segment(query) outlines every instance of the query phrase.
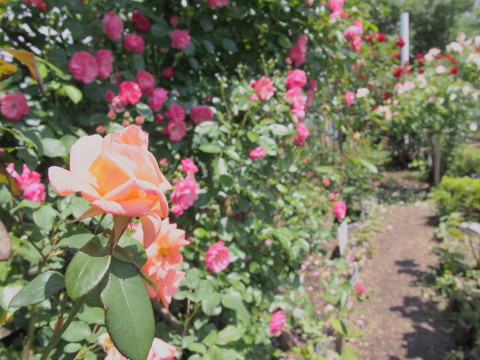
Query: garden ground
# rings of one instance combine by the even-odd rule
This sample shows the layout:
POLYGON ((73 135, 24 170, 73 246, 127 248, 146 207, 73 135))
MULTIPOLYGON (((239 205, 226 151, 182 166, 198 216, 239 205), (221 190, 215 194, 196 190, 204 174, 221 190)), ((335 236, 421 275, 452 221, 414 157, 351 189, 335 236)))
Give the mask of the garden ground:
POLYGON ((431 252, 435 244, 433 238, 435 211, 425 201, 412 204, 386 206, 385 223, 374 239, 376 248, 371 259, 362 270, 363 281, 366 287, 367 300, 356 303, 352 319, 363 327, 363 337, 356 347, 360 359, 368 360, 389 359, 444 359, 447 352, 454 348, 447 314, 439 309, 437 301, 423 284, 429 281, 428 270, 437 267, 437 259, 431 252))

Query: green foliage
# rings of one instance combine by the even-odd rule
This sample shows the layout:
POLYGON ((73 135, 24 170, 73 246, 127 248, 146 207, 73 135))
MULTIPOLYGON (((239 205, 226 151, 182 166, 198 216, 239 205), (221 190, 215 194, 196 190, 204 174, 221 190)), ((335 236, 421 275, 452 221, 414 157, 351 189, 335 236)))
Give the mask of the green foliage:
POLYGON ((448 214, 460 211, 468 215, 478 214, 480 210, 480 179, 474 179, 467 177, 457 178, 444 176, 438 188, 432 192, 432 198, 437 204, 441 214, 448 214))
POLYGON ((465 144, 457 149, 449 162, 449 168, 446 175, 453 177, 472 176, 480 176, 480 148, 471 145, 465 144))

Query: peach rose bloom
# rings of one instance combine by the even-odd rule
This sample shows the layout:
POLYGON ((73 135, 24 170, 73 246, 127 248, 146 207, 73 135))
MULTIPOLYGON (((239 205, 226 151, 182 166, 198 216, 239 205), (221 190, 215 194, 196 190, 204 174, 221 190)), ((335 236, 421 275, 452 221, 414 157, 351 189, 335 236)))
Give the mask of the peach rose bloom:
POLYGON ((70 155, 70 171, 57 167, 50 167, 48 173, 50 181, 56 192, 63 196, 78 192, 87 200, 91 202, 93 207, 89 213, 92 216, 107 213, 128 217, 140 217, 144 233, 144 245, 146 249, 154 240, 159 231, 160 219, 168 216, 168 204, 164 192, 173 188, 160 171, 157 161, 148 150, 148 134, 142 131, 140 127, 132 125, 114 134, 109 134, 103 138, 99 135, 94 135, 82 137, 73 144, 70 155))

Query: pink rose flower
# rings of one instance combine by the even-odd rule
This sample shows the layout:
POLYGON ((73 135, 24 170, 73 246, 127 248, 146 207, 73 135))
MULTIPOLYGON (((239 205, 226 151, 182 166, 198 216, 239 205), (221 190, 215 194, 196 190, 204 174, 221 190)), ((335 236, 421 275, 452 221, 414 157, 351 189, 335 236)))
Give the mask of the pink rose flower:
POLYGON ((148 102, 149 105, 151 109, 155 112, 160 110, 163 106, 168 97, 168 93, 165 89, 161 88, 155 88, 152 93, 148 102))
POLYGON ((104 17, 102 21, 103 30, 108 37, 112 40, 119 40, 124 29, 123 22, 120 17, 116 16, 114 12, 108 12, 104 17))
POLYGON ((175 103, 172 103, 165 114, 170 120, 177 121, 184 121, 185 117, 185 111, 183 107, 175 103))
POLYGON ((272 315, 270 319, 270 331, 273 335, 277 336, 283 329, 286 323, 286 317, 283 311, 279 310, 272 314, 272 315))
POLYGON ((214 7, 218 7, 220 8, 226 6, 229 2, 229 0, 208 0, 209 5, 213 6, 214 7))
POLYGON ((285 99, 291 103, 291 109, 292 113, 296 116, 299 121, 304 120, 305 116, 306 99, 304 99, 302 89, 299 87, 294 87, 286 92, 285 99))
POLYGON ((119 93, 119 99, 124 103, 130 104, 134 105, 137 104, 141 97, 142 93, 142 92, 140 88, 137 83, 129 81, 124 81, 120 84, 119 93))
POLYGON ((327 5, 332 11, 331 15, 330 13, 330 18, 334 19, 337 18, 341 16, 343 12, 343 8, 345 0, 329 0, 327 4, 327 5))
POLYGON ((175 75, 175 71, 173 67, 167 67, 162 70, 162 75, 166 78, 173 78, 175 75))
POLYGON ((170 23, 172 26, 176 26, 178 22, 178 20, 177 16, 172 16, 170 19, 170 23))
POLYGON ((144 45, 145 47, 144 41, 141 36, 134 34, 128 34, 124 37, 124 41, 123 43, 126 50, 130 52, 142 53, 144 50, 144 45))
POLYGON ((155 116, 155 120, 156 122, 160 122, 164 120, 164 118, 162 114, 156 114, 155 116))
POLYGON ((329 194, 329 201, 333 202, 334 201, 336 197, 335 192, 334 194, 333 192, 329 194))
POLYGON ((297 67, 303 64, 306 60, 306 56, 308 40, 308 36, 303 34, 297 37, 296 45, 292 46, 289 52, 289 56, 292 61, 294 62, 294 66, 297 67))
POLYGON ((80 51, 75 53, 73 57, 69 60, 68 65, 69 70, 74 78, 85 83, 89 83, 93 82, 99 73, 99 69, 98 64, 96 58, 87 52, 83 51, 80 51))
POLYGON ((41 203, 45 200, 46 196, 45 189, 45 185, 39 182, 35 183, 28 186, 23 189, 23 195, 24 199, 34 202, 39 203, 41 203))
POLYGON ((28 114, 29 110, 29 106, 25 97, 21 92, 17 92, 13 93, 7 93, 2 97, 0 101, 1 107, 1 111, 4 116, 10 120, 15 121, 20 120, 22 116, 28 114))
POLYGON ((356 283, 358 284, 355 284, 355 289, 360 293, 364 293, 365 291, 366 290, 364 285, 360 283, 356 283))
POLYGON ((152 74, 147 71, 142 70, 138 72, 135 78, 135 81, 143 92, 147 91, 154 88, 155 86, 155 79, 152 74))
POLYGON ((185 30, 175 29, 170 34, 171 42, 171 46, 176 49, 181 50, 185 49, 189 46, 190 42, 189 29, 185 30))
POLYGON ((355 51, 359 51, 361 48, 362 40, 360 36, 355 36, 352 41, 352 46, 355 51))
POLYGON ((202 105, 198 105, 198 106, 193 107, 190 109, 190 113, 189 115, 191 120, 196 124, 203 123, 201 122, 209 121, 213 119, 214 114, 212 110, 209 106, 202 105))
POLYGON ((168 134, 169 138, 169 140, 173 142, 177 142, 181 140, 185 137, 186 133, 187 127, 186 123, 182 120, 170 120, 166 128, 165 127, 164 133, 168 134))
POLYGON ((330 179, 326 178, 324 180, 323 178, 323 183, 325 186, 329 186, 331 183, 330 179))
POLYGON ((230 263, 230 253, 228 248, 224 246, 223 240, 218 242, 210 246, 208 250, 205 255, 205 264, 208 269, 213 272, 218 273, 226 269, 230 263))
POLYGON ((251 98, 250 96, 250 100, 255 100, 266 101, 273 97, 275 89, 272 81, 269 77, 265 76, 264 76, 259 79, 260 80, 254 81, 253 80, 250 84, 253 89, 254 89, 255 93, 251 98))
POLYGON ((301 88, 306 84, 307 80, 306 74, 303 70, 295 69, 297 70, 289 71, 289 74, 286 79, 286 85, 287 89, 291 89, 295 87, 299 87, 301 88))
POLYGON ((361 21, 361 20, 356 19, 355 21, 354 19, 354 25, 349 26, 345 31, 344 33, 344 37, 347 41, 351 41, 352 40, 357 36, 362 34, 363 32, 363 25, 361 21))
POLYGON ((347 208, 346 204, 342 201, 337 201, 333 206, 333 210, 337 219, 340 220, 344 219, 346 215, 347 208))
POLYGON ((131 17, 130 19, 135 29, 136 30, 140 32, 146 32, 150 31, 151 27, 151 23, 149 19, 139 12, 135 11, 136 12, 133 12, 131 17))
POLYGON ((348 107, 352 106, 355 100, 355 92, 351 91, 348 91, 344 96, 345 106, 348 107))
POLYGON ((305 144, 305 140, 307 139, 309 135, 309 131, 307 126, 305 124, 301 123, 296 123, 296 128, 297 134, 293 135, 291 139, 294 143, 295 142, 297 146, 302 146, 305 144))
POLYGON ((110 105, 109 107, 111 111, 118 113, 123 113, 126 109, 125 110, 126 103, 119 97, 121 96, 115 96, 112 100, 110 105))
POLYGON ((115 96, 114 92, 112 91, 107 91, 104 95, 105 100, 109 101, 113 100, 113 99, 115 96))
POLYGON ((266 156, 266 153, 264 149, 260 146, 259 146, 249 152, 249 158, 253 160, 256 159, 262 158, 266 156))
POLYGON ((188 174, 188 175, 192 175, 198 172, 198 168, 195 164, 191 158, 185 158, 187 159, 182 159, 181 162, 182 170, 188 174))
POLYGON ((100 79, 105 79, 109 77, 113 70, 113 66, 114 58, 111 51, 105 49, 101 49, 97 51, 96 58, 98 66, 98 75, 100 79))
POLYGON ((192 176, 188 176, 184 178, 182 176, 175 185, 175 187, 170 199, 171 199, 173 205, 172 208, 172 212, 177 216, 182 215, 184 211, 191 207, 197 201, 198 197, 198 191, 200 190, 200 186, 192 176))
POLYGON ((46 196, 45 189, 45 185, 40 182, 41 178, 40 174, 34 171, 30 171, 30 170, 26 164, 23 164, 23 171, 20 176, 14 169, 14 164, 10 163, 6 169, 9 174, 16 180, 18 186, 23 192, 23 198, 30 201, 41 203, 45 200, 46 196))

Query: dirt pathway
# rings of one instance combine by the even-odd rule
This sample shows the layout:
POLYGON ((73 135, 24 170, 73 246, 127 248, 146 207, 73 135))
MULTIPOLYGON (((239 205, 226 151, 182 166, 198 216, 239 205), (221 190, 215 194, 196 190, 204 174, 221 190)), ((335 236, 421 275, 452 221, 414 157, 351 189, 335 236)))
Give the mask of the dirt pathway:
POLYGON ((445 353, 453 347, 446 314, 439 311, 435 302, 426 295, 424 289, 419 283, 426 281, 428 267, 436 267, 436 257, 430 253, 435 244, 432 240, 433 228, 429 223, 435 212, 425 203, 419 203, 402 206, 398 205, 386 207, 387 211, 384 215, 388 221, 376 238, 376 249, 372 258, 362 270, 362 280, 370 296, 368 300, 356 303, 353 319, 363 325, 364 338, 356 347, 361 360, 427 359, 432 360, 440 360, 445 358, 445 353))

